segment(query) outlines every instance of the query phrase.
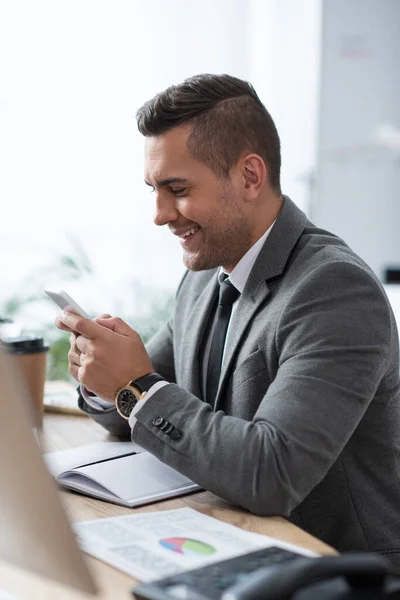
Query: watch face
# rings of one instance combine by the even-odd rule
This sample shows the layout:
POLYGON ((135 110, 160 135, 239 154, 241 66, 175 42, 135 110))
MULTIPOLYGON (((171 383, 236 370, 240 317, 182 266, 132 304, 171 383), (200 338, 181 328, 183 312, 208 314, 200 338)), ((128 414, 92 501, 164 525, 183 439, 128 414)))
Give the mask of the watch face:
POLYGON ((133 392, 129 389, 125 389, 120 392, 118 396, 117 403, 117 408, 119 413, 128 420, 133 409, 137 402, 137 398, 133 392))

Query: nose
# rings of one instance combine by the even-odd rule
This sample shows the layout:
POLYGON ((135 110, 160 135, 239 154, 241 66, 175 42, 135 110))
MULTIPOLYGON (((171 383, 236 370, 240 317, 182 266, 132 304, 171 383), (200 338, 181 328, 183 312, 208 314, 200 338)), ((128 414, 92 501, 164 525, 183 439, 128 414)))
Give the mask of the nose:
POLYGON ((155 212, 153 217, 153 221, 156 225, 161 226, 165 225, 178 219, 179 213, 176 207, 175 200, 173 196, 161 191, 157 193, 156 198, 156 203, 155 212))

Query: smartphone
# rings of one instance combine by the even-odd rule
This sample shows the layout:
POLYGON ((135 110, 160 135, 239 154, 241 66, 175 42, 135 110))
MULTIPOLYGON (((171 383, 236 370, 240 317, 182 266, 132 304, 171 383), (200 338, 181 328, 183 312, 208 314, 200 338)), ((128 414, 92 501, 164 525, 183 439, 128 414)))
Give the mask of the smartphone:
POLYGON ((88 318, 92 318, 84 310, 68 293, 63 290, 56 292, 45 288, 44 292, 63 310, 67 305, 71 308, 73 312, 83 317, 88 318))

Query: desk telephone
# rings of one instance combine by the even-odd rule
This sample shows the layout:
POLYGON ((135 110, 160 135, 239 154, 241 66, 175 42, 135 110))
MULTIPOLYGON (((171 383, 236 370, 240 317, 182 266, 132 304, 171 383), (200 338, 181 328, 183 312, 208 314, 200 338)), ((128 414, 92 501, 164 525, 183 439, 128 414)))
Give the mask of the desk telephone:
POLYGON ((281 548, 270 547, 177 575, 137 586, 132 591, 136 600, 384 600, 400 600, 400 570, 392 566, 388 559, 378 554, 352 553, 316 558, 309 558, 281 548))

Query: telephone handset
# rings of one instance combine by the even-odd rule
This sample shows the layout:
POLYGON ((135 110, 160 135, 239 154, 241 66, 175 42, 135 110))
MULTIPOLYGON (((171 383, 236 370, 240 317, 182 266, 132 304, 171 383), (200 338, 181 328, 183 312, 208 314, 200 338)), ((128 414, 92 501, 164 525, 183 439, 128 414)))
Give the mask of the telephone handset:
POLYGON ((243 581, 226 590, 220 600, 363 600, 400 599, 400 569, 396 569, 384 556, 377 554, 348 553, 340 556, 332 556, 313 559, 299 558, 283 565, 266 567, 260 569, 251 574, 243 581))

